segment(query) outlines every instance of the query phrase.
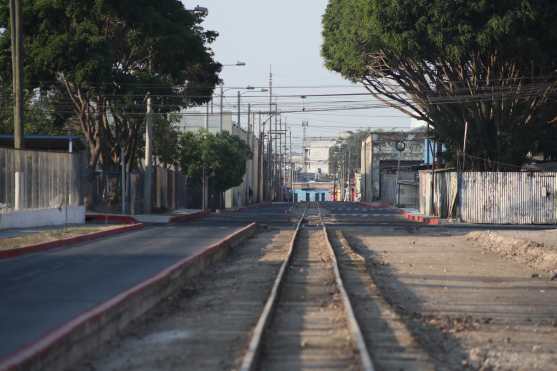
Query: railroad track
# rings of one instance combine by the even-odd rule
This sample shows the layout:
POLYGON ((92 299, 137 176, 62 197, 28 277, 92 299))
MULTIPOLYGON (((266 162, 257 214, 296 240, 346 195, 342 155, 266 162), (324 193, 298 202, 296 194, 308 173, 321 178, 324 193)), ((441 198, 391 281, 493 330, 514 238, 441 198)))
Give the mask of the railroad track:
POLYGON ((291 241, 288 254, 280 269, 266 303, 254 329, 240 367, 241 371, 264 370, 332 369, 373 371, 374 367, 340 273, 337 258, 321 216, 321 211, 318 204, 310 204, 304 211, 291 241))

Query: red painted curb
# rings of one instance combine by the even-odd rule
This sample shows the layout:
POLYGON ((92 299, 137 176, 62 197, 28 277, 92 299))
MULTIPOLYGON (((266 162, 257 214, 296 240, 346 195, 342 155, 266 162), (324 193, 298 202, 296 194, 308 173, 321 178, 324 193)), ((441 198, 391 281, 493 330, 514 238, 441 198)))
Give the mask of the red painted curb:
POLYGON ((170 218, 169 223, 180 223, 192 221, 200 219, 205 217, 209 215, 209 212, 205 211, 201 211, 195 213, 183 215, 173 216, 175 217, 170 218))
POLYGON ((366 207, 373 208, 390 208, 397 209, 400 214, 407 220, 428 225, 440 225, 440 218, 436 217, 428 217, 421 215, 410 213, 402 209, 398 209, 387 203, 380 202, 376 203, 360 202, 360 204, 366 207))
POLYGON ((150 287, 155 285, 161 281, 169 278, 175 273, 193 265, 203 258, 218 250, 227 246, 227 244, 237 237, 250 230, 255 230, 256 222, 251 224, 215 243, 196 255, 183 259, 152 277, 121 293, 109 300, 77 316, 77 317, 63 325, 53 330, 49 331, 37 341, 25 346, 4 358, 0 358, 0 371, 16 370, 36 360, 42 359, 53 347, 62 342, 65 337, 77 331, 82 327, 90 326, 111 311, 117 311, 119 305, 144 292, 150 287))
POLYGON ((102 223, 125 224, 140 224, 140 222, 131 216, 123 215, 99 214, 86 214, 86 221, 93 221, 102 223))
POLYGON ((426 217, 422 215, 413 214, 403 210, 400 210, 402 216, 406 219, 410 221, 411 221, 428 225, 439 225, 440 223, 440 219, 436 217, 426 217))
POLYGON ((20 248, 10 250, 0 251, 0 259, 6 259, 38 252, 43 252, 52 249, 62 247, 68 247, 82 242, 94 240, 101 238, 123 233, 130 231, 138 230, 144 227, 142 223, 138 223, 104 231, 96 232, 80 236, 73 237, 42 243, 27 246, 20 248))

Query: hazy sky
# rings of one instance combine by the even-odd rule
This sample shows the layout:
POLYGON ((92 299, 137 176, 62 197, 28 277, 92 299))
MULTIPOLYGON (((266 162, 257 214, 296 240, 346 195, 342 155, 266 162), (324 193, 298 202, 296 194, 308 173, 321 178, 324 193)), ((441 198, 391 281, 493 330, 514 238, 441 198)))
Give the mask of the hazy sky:
MULTIPOLYGON (((272 64, 274 89, 280 109, 297 110, 303 108, 351 106, 378 104, 369 96, 321 97, 309 97, 314 94, 357 93, 366 92, 363 88, 353 86, 339 75, 326 69, 319 51, 322 43, 321 20, 328 1, 323 0, 199 0, 195 2, 185 2, 188 9, 199 5, 208 8, 210 12, 203 27, 219 32, 220 36, 213 45, 217 60, 224 64, 232 64, 239 60, 246 63, 246 67, 224 67, 222 75, 226 87, 243 87, 248 86, 267 87, 269 78, 269 69, 272 64)), ((410 119, 391 109, 292 113, 284 115, 298 143, 301 135, 301 120, 309 121, 308 136, 334 136, 346 130, 355 130, 359 127, 394 127, 409 126, 410 119)), ((251 102, 255 110, 264 108, 265 97, 256 98, 254 92, 244 92, 243 103, 251 102)), ((235 99, 227 97, 225 105, 231 108, 237 103, 235 99)), ((231 90, 224 94, 232 97, 237 91, 231 90)))

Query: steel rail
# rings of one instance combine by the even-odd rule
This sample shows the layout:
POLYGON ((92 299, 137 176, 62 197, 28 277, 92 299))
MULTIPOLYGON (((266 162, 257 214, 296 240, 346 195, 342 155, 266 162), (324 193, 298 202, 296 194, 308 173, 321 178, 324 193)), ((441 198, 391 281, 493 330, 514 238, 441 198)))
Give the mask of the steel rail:
POLYGON ((376 371, 372 361, 360 327, 357 320, 350 300, 346 290, 344 284, 340 271, 337 257, 333 247, 330 241, 327 229, 322 217, 321 210, 318 203, 319 218, 327 245, 329 248, 333 264, 333 268, 335 276, 336 284, 340 293, 350 332, 358 351, 360 358, 361 366, 364 371, 376 371))
POLYGON ((281 287, 283 283, 287 268, 292 258, 297 239, 307 211, 307 206, 299 220, 294 234, 290 242, 289 249, 287 257, 282 264, 275 280, 270 294, 266 302, 263 310, 254 329, 246 352, 242 360, 240 371, 251 371, 255 370, 260 354, 262 341, 265 331, 269 324, 278 299, 281 287))

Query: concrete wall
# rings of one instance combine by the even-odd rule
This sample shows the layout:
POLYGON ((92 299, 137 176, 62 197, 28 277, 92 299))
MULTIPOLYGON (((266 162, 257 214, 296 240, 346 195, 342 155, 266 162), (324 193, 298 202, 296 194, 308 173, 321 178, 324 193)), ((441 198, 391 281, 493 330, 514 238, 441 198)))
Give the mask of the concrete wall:
POLYGON ((237 208, 246 206, 250 204, 249 192, 250 188, 252 192, 251 200, 251 204, 261 200, 262 196, 258 190, 262 190, 261 184, 262 180, 261 176, 262 170, 261 154, 260 153, 261 147, 258 139, 251 131, 248 136, 247 131, 234 125, 224 128, 224 130, 229 131, 232 135, 236 135, 249 145, 253 154, 252 158, 246 162, 246 174, 245 172, 243 183, 236 187, 234 187, 225 192, 225 208, 237 208))
POLYGON ((310 173, 318 174, 319 172, 324 175, 329 174, 329 148, 335 145, 337 143, 335 141, 327 140, 314 140, 306 142, 305 150, 306 150, 308 154, 307 159, 308 160, 307 167, 307 172, 310 173))
POLYGON ((421 132, 380 132, 372 134, 362 142, 362 149, 361 170, 363 178, 363 201, 370 202, 379 200, 381 197, 381 188, 382 164, 400 160, 404 162, 416 161, 423 162, 424 157, 425 133, 421 132), (399 152, 396 147, 397 143, 403 141, 406 146, 405 151, 399 152))
POLYGON ((0 213, 0 229, 21 228, 29 228, 45 226, 58 226, 63 225, 67 222, 69 224, 81 224, 85 223, 85 206, 71 206, 67 208, 67 220, 66 217, 66 208, 58 209, 59 208, 44 209, 27 209, 19 211, 12 211, 4 213, 0 213))

